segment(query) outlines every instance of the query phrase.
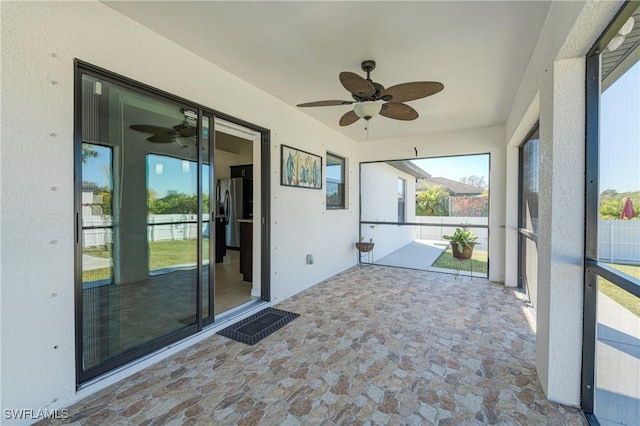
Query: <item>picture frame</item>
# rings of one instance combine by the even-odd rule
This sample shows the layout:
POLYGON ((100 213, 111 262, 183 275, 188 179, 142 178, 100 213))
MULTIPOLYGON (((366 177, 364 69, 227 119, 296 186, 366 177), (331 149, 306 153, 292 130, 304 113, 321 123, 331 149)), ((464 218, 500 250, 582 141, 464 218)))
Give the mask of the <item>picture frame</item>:
POLYGON ((281 145, 281 186, 287 186, 322 190, 323 170, 322 157, 302 150, 285 145, 281 145))

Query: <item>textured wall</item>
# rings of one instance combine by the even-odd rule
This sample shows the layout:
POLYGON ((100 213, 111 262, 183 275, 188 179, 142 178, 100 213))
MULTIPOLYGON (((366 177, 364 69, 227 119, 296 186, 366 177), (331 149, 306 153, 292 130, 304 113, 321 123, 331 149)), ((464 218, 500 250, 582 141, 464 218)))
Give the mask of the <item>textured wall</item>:
POLYGON ((43 408, 61 407, 103 385, 102 383, 76 394, 75 380, 74 295, 73 129, 74 57, 270 129, 271 129, 272 205, 272 296, 276 303, 356 263, 354 243, 358 234, 358 180, 349 169, 349 208, 341 211, 325 211, 325 191, 280 187, 280 143, 294 146, 324 156, 327 149, 348 158, 351 165, 358 163, 356 146, 354 142, 265 93, 139 25, 97 2, 9 2, 2 4, 2 62, 1 227, 2 240, 1 279, 1 386, 2 408, 43 408), (310 266, 305 264, 306 253, 313 253, 316 261, 310 266), (188 78, 177 76, 176 63, 185 74, 188 78))
MULTIPOLYGON (((576 2, 553 3, 506 123, 508 146, 514 149, 521 143, 538 116, 540 120, 540 228, 539 240, 538 291, 535 303, 537 316, 537 340, 536 365, 541 383, 549 399, 571 405, 580 405, 580 383, 582 340, 584 221, 584 122, 585 118, 584 89, 585 55, 623 2, 576 2), (567 205, 573 213, 567 216, 567 205)), ((517 205, 512 204, 517 196, 517 180, 508 179, 507 228, 517 227, 517 205)), ((517 258, 507 250, 508 284, 514 283, 517 278, 517 258)), ((515 176, 518 166, 517 156, 512 152, 507 166, 509 176, 515 176)), ((514 231, 509 236, 508 247, 516 247, 517 235, 514 231)))

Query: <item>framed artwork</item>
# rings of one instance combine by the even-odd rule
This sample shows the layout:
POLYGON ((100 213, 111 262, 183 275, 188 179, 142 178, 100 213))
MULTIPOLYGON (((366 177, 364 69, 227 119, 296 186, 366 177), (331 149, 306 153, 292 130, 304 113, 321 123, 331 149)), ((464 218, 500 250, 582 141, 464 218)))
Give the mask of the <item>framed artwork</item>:
POLYGON ((322 189, 322 157, 294 148, 285 145, 281 145, 281 185, 314 189, 322 189))

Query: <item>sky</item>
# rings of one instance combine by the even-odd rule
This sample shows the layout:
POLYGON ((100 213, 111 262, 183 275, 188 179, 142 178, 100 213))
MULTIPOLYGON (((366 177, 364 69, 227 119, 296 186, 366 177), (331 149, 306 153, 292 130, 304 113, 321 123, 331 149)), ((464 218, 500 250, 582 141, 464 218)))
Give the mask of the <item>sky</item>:
POLYGON ((637 63, 606 90, 601 97, 600 159, 600 192, 606 189, 614 189, 618 192, 636 191, 640 190, 640 62, 637 63))
POLYGON ((449 157, 439 157, 415 160, 410 160, 433 177, 444 177, 456 181, 460 181, 462 177, 467 177, 473 175, 480 177, 485 177, 485 182, 489 183, 489 154, 482 154, 478 155, 457 156, 449 157))

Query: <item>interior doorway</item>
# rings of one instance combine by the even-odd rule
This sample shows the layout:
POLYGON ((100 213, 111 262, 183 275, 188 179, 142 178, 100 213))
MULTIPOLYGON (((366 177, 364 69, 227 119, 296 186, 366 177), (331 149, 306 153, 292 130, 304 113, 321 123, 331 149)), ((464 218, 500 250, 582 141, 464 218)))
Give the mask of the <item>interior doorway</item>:
POLYGON ((214 285, 215 289, 214 308, 216 315, 224 315, 260 298, 260 287, 253 273, 260 269, 261 258, 253 256, 254 247, 260 247, 259 234, 253 231, 254 206, 260 202, 255 189, 258 179, 254 179, 254 164, 259 163, 260 134, 251 130, 222 120, 215 120, 214 180, 215 184, 215 276, 214 285))

